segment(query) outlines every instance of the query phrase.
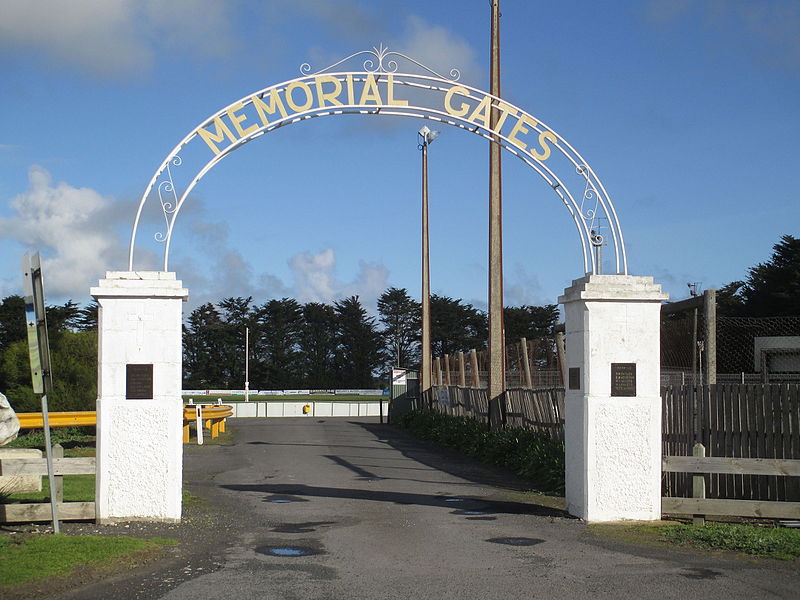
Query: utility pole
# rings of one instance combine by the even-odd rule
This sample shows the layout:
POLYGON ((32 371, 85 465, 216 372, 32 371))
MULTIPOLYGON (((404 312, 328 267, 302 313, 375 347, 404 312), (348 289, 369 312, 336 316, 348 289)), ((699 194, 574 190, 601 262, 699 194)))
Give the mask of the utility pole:
MULTIPOLYGON (((488 344, 489 374, 488 378, 489 422, 491 428, 501 426, 505 419, 505 376, 504 351, 502 234, 502 183, 500 146, 498 137, 493 134, 490 146, 489 209, 489 225, 488 344)), ((493 96, 500 98, 500 47, 499 34, 500 4, 499 0, 491 0, 491 50, 490 91, 493 96)), ((494 132, 500 117, 500 111, 493 105, 490 118, 490 127, 494 132)))

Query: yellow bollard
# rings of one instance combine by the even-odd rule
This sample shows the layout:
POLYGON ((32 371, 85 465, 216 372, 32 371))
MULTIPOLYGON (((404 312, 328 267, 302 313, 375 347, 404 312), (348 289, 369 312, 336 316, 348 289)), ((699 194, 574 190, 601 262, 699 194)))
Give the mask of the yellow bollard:
POLYGON ((304 405, 302 410, 304 415, 309 415, 311 412, 311 408, 310 404, 305 404, 307 405, 304 405))

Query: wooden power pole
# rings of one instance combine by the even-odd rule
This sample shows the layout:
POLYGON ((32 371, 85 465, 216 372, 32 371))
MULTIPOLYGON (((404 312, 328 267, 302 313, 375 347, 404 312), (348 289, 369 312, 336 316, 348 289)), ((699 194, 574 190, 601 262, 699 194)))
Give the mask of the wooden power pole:
MULTIPOLYGON (((502 192, 501 149, 498 137, 493 136, 490 146, 489 207, 489 223, 488 342, 488 392, 490 411, 490 427, 501 426, 504 419, 505 385, 503 301, 502 221, 502 192)), ((493 96, 500 98, 500 51, 499 32, 500 4, 499 0, 491 0, 491 48, 490 91, 493 96)), ((494 106, 491 111, 490 126, 494 132, 500 117, 500 111, 494 106)))

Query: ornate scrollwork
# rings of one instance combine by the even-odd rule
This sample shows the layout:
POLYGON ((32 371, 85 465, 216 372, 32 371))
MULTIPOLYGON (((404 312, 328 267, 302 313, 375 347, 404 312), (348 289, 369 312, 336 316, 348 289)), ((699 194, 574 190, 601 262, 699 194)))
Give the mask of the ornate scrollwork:
POLYGON ((449 72, 449 77, 443 75, 420 62, 404 54, 395 51, 391 51, 382 44, 372 49, 357 52, 338 61, 325 68, 313 72, 310 63, 303 63, 300 67, 300 74, 305 75, 315 75, 327 72, 352 59, 359 57, 368 56, 362 62, 363 70, 370 73, 396 73, 399 67, 396 57, 406 60, 434 76, 454 82, 460 80, 461 74, 460 69, 452 68, 449 72))
MULTIPOLYGON (((167 231, 169 230, 169 215, 174 214, 177 209, 178 197, 176 192, 170 167, 171 165, 178 166, 182 165, 182 160, 179 155, 175 155, 166 165, 167 179, 158 183, 157 190, 167 231), (165 195, 171 195, 171 199, 169 196, 165 200, 165 195)), ((155 232, 154 237, 157 242, 166 242, 167 234, 160 232, 155 232)))
POLYGON ((592 180, 589 175, 589 171, 585 164, 576 166, 576 172, 584 178, 585 182, 585 186, 580 206, 580 212, 581 218, 587 223, 587 228, 590 232, 589 236, 589 240, 593 246, 602 246, 605 241, 605 237, 598 232, 602 225, 597 221, 604 216, 598 213, 598 209, 606 210, 600 204, 600 196, 592 180), (595 206, 586 206, 593 202, 595 206))

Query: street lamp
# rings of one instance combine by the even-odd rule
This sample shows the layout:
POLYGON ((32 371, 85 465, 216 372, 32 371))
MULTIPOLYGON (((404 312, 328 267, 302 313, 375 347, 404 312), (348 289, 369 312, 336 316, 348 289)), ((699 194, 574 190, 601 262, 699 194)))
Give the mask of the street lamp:
POLYGON ((431 332, 430 299, 429 245, 428 200, 428 180, 427 147, 439 135, 439 131, 433 131, 426 124, 418 131, 418 146, 422 153, 422 296, 421 300, 422 310, 422 341, 421 392, 427 391, 431 386, 431 332))

